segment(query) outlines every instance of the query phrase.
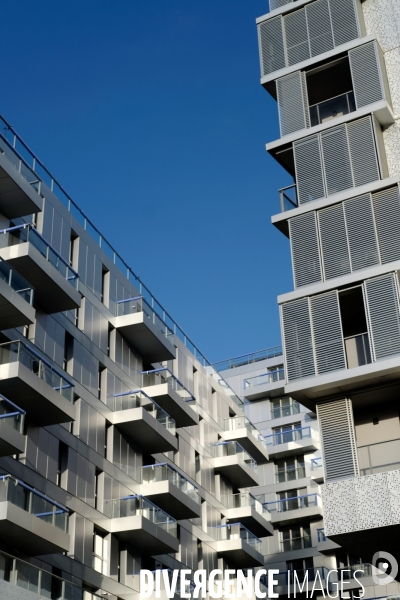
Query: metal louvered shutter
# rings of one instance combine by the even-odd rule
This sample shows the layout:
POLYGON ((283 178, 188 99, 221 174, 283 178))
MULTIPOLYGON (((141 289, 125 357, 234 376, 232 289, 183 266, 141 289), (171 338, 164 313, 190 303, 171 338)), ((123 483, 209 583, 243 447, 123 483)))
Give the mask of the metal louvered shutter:
POLYGON ((288 61, 288 65, 290 66, 310 58, 310 50, 309 46, 307 25, 305 9, 297 10, 285 16, 284 19, 286 46, 288 61))
POLYGON ((309 212, 289 220, 289 226, 295 287, 298 287, 321 281, 321 269, 317 228, 315 212, 309 212))
POLYGON ((338 295, 337 289, 324 294, 315 296, 310 299, 311 315, 317 373, 320 374, 346 368, 344 345, 341 323, 338 295))
POLYGON ((341 125, 325 131, 321 135, 321 139, 323 154, 326 185, 328 195, 334 194, 343 190, 348 189, 353 187, 353 182, 346 129, 346 125, 341 125))
POLYGON ((325 482, 359 475, 358 460, 351 400, 347 399, 343 399, 321 404, 317 404, 317 414, 320 431, 322 450, 325 482))
POLYGON ((369 329, 372 340, 372 348, 374 359, 379 360, 400 353, 400 314, 397 284, 395 279, 396 275, 392 273, 382 276, 364 281, 364 292, 366 301, 369 329))
POLYGON ((309 122, 309 112, 304 88, 303 75, 300 71, 298 71, 276 80, 277 96, 281 136, 306 128, 309 122))
POLYGON ((380 179, 379 167, 377 158, 374 133, 370 115, 352 122, 347 125, 347 129, 349 142, 352 165, 354 181, 355 186, 363 185, 380 179))
POLYGON ((293 2, 293 0, 269 0, 270 10, 271 11, 275 9, 285 5, 293 2))
POLYGON ((355 0, 329 0, 330 9, 335 47, 357 39, 360 35, 358 23, 358 17, 355 5, 355 0))
POLYGON ((380 258, 377 239, 371 197, 369 193, 365 195, 350 199, 344 202, 344 207, 350 252, 350 256, 352 271, 380 264, 380 258))
POLYGON ((398 260, 400 260, 400 205, 399 188, 396 186, 373 194, 372 197, 374 212, 381 258, 383 264, 398 260))
POLYGON ((299 204, 325 197, 325 192, 320 147, 318 135, 314 135, 293 143, 294 158, 296 174, 297 191, 299 204))
POLYGON ((378 101, 383 99, 384 95, 381 82, 380 72, 380 68, 378 64, 378 59, 375 42, 370 42, 349 51, 349 59, 353 83, 353 88, 355 99, 357 109, 378 101))
POLYGON ((334 45, 329 7, 328 0, 318 0, 306 6, 306 10, 311 56, 316 56, 333 49, 334 45))
POLYGON ((344 215, 343 204, 341 203, 322 210, 318 211, 318 216, 322 255, 325 280, 341 276, 351 272, 348 245, 344 215))
POLYGON ((282 305, 282 316, 285 354, 287 374, 288 381, 292 381, 300 378, 313 376, 315 372, 313 348, 308 299, 302 298, 282 305))
POLYGON ((265 76, 286 66, 285 52, 284 48, 282 18, 280 15, 265 21, 258 25, 259 39, 259 45, 261 69, 262 76, 265 76))

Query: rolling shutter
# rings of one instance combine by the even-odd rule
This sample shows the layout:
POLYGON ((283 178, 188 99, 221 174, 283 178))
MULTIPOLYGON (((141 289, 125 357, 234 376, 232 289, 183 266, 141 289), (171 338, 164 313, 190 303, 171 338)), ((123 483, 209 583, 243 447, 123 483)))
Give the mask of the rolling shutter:
POLYGON ((352 122, 347 125, 347 130, 348 134, 354 181, 355 186, 363 185, 380 179, 379 168, 376 151, 375 140, 372 124, 370 115, 352 122))
POLYGON ((399 188, 395 186, 372 195, 373 205, 381 258, 383 264, 398 260, 400 260, 400 207, 399 188))
POLYGON ((289 226, 295 287, 311 284, 312 283, 322 281, 317 228, 315 212, 309 212, 289 220, 289 226))
POLYGON ((317 415, 319 424, 321 439, 325 482, 359 475, 358 460, 351 399, 342 399, 331 402, 321 404, 317 404, 317 415))
POLYGON ((259 45, 261 68, 261 73, 263 77, 286 66, 285 54, 283 38, 282 17, 278 16, 263 22, 258 26, 259 38, 259 45))
POLYGON ((304 74, 298 71, 276 80, 277 97, 279 114, 280 128, 281 136, 303 129, 309 126, 309 112, 306 94, 306 90, 304 84, 304 74))
POLYGON ((290 66, 310 58, 310 51, 308 37, 307 25, 305 9, 304 8, 293 12, 284 17, 285 36, 288 61, 288 65, 290 66))
POLYGON ((367 309, 368 321, 372 349, 374 360, 386 358, 400 353, 400 317, 398 293, 397 288, 396 275, 392 273, 368 280, 364 281, 364 292, 367 309))
POLYGON ((329 279, 347 274, 351 271, 350 266, 349 253, 344 215, 343 204, 338 204, 322 210, 318 212, 319 229, 320 233, 322 256, 325 279, 329 279))
POLYGON ((307 5, 306 10, 311 56, 316 56, 333 49, 334 45, 328 0, 318 0, 307 5))
POLYGON ((365 195, 350 199, 344 202, 344 209, 346 221, 352 271, 380 264, 380 259, 373 215, 372 203, 370 193, 365 195))
POLYGON ((308 298, 302 298, 282 305, 282 316, 284 340, 287 375, 288 381, 292 381, 301 378, 315 375, 314 357, 312 343, 312 338, 308 298))
POLYGON ((340 125, 326 131, 321 134, 321 140, 323 152, 324 163, 327 194, 330 195, 341 191, 353 187, 353 182, 348 145, 345 125, 340 125))
POLYGON ((295 164, 297 189, 299 204, 325 197, 325 193, 319 139, 319 135, 314 135, 293 143, 294 158, 295 164))
POLYGON ((312 297, 310 301, 312 321, 312 326, 317 373, 320 374, 346 368, 343 337, 342 333, 339 303, 337 289, 330 292, 312 297))
POLYGON ((358 18, 354 2, 356 0, 329 0, 330 9, 335 47, 346 43, 356 39, 359 37, 358 18))
POLYGON ((383 99, 384 95, 381 84, 380 69, 378 65, 378 58, 376 50, 376 46, 374 42, 370 42, 349 51, 349 59, 353 83, 353 88, 355 99, 357 109, 378 101, 383 99))

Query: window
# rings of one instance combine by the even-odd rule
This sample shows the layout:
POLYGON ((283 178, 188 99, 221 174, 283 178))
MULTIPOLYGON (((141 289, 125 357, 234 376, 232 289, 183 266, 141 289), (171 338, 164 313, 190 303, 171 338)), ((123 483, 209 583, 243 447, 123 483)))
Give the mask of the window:
POLYGON ((94 539, 93 552, 93 569, 105 575, 108 575, 108 541, 105 536, 105 535, 95 531, 93 539, 94 539))
POLYGON ((312 557, 308 557, 308 558, 292 560, 287 562, 287 571, 296 571, 298 575, 300 582, 304 579, 305 575, 305 571, 308 571, 308 580, 311 581, 314 579, 314 566, 312 557))
POLYGON ((278 461, 275 463, 276 473, 276 482, 279 483, 293 480, 298 479, 305 477, 305 465, 304 456, 299 457, 294 457, 278 461))
POLYGON ((284 397, 271 401, 271 418, 274 419, 295 415, 300 413, 300 404, 295 400, 289 397, 284 397))
POLYGON ((73 350, 74 338, 69 332, 65 331, 64 351, 63 364, 63 369, 68 373, 72 374, 72 368, 73 350))
POLYGON ((274 441, 273 439, 275 445, 287 443, 297 440, 302 439, 301 422, 296 423, 282 426, 281 427, 273 428, 272 432, 274 436, 274 441))
POLYGON ((309 506, 309 500, 307 496, 307 488, 299 488, 282 492, 278 492, 277 496, 280 501, 280 511, 282 512, 304 508, 309 506))
POLYGON ((310 525, 305 525, 303 526, 298 526, 288 527, 281 530, 281 546, 283 552, 298 550, 305 548, 310 548, 312 545, 311 540, 311 536, 310 525))
POLYGON ((336 555, 336 562, 338 571, 345 571, 343 574, 343 580, 348 580, 352 579, 352 574, 349 569, 353 570, 359 569, 363 570, 365 575, 371 575, 371 564, 364 564, 361 558, 346 552, 341 552, 336 555))

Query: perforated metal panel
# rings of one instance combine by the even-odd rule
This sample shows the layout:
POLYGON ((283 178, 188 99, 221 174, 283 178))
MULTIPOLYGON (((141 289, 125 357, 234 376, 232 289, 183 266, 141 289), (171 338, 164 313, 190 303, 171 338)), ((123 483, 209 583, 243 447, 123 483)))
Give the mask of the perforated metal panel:
POLYGON ((284 22, 286 45, 288 65, 292 65, 310 58, 310 50, 309 46, 307 25, 305 8, 297 10, 284 17, 284 22))
POLYGON ((311 56, 316 56, 333 49, 334 45, 331 21, 328 0, 317 0, 316 2, 312 2, 306 7, 306 11, 310 46, 311 56))
POLYGON ((320 430, 325 481, 330 481, 359 475, 358 460, 351 399, 344 399, 321 404, 317 404, 317 414, 320 430))
POLYGON ((380 67, 378 63, 378 59, 375 42, 370 42, 349 51, 349 59, 353 83, 353 88, 355 99, 357 109, 379 100, 383 99, 384 95, 381 82, 380 71, 380 67))
POLYGON ((346 368, 345 354, 337 289, 324 294, 313 296, 310 300, 312 327, 314 342, 314 349, 316 361, 316 369, 318 374, 322 374, 328 372, 346 368))
POLYGON ((372 124, 371 117, 367 116, 352 122, 347 125, 347 129, 352 163, 354 182, 354 186, 360 186, 380 179, 379 167, 377 158, 374 133, 372 124))
POLYGON ((377 232, 382 263, 388 263, 393 261, 400 260, 400 207, 399 188, 396 186, 374 194, 372 196, 377 232))
POLYGON ((315 372, 314 359, 308 298, 302 298, 282 305, 282 315, 286 368, 288 381, 292 381, 300 378, 313 376, 315 372))
POLYGON ((281 15, 258 24, 260 60, 262 77, 268 74, 283 68, 286 66, 285 54, 283 38, 282 19, 281 15))
POLYGON ((342 203, 328 207, 318 212, 318 216, 324 275, 324 279, 329 279, 350 273, 350 261, 343 207, 342 203))
POLYGON ((305 128, 309 126, 309 112, 305 87, 303 83, 304 78, 302 72, 298 71, 276 80, 278 106, 280 127, 280 131, 282 136, 305 128))
POLYGON ((321 134, 321 138, 323 153, 327 194, 330 195, 349 188, 353 187, 353 182, 349 152, 348 144, 345 125, 341 125, 325 131, 321 134))
POLYGON ((389 357, 400 353, 400 316, 398 292, 395 274, 391 273, 383 276, 364 281, 364 293, 366 302, 368 321, 374 359, 377 360, 389 357))
POLYGON ((380 264, 380 260, 371 197, 370 193, 365 195, 350 199, 344 202, 344 209, 346 221, 352 271, 365 268, 369 266, 380 264))
POLYGON ((319 135, 314 135, 293 143, 294 158, 296 174, 296 179, 299 204, 325 197, 325 191, 320 148, 319 139, 319 135))
POLYGON ((330 10, 332 22, 332 25, 335 47, 353 40, 357 39, 360 35, 358 23, 358 18, 354 2, 356 0, 329 0, 330 10))
POLYGON ((309 212, 289 220, 289 226, 291 245, 293 269, 295 283, 295 287, 299 287, 323 280, 322 279, 316 218, 315 212, 309 212))

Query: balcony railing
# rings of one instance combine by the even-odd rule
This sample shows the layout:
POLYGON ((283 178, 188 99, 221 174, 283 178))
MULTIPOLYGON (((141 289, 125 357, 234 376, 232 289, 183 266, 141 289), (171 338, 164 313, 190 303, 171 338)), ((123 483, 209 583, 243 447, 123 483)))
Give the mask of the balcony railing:
POLYGON ((161 528, 168 533, 176 537, 177 535, 177 525, 176 520, 167 513, 143 496, 137 495, 131 495, 119 499, 109 500, 104 502, 107 513, 112 518, 121 518, 137 516, 142 516, 161 528))
POLYGON ((142 467, 142 483, 145 484, 164 481, 169 481, 177 487, 189 497, 197 503, 201 502, 198 492, 198 488, 178 471, 168 463, 160 463, 158 464, 150 465, 142 467))
POLYGON ((308 548, 312 547, 311 536, 304 536, 285 540, 283 538, 281 541, 281 551, 283 552, 294 551, 308 548))
POLYGON ((154 324, 161 333, 173 343, 174 336, 173 331, 169 328, 165 322, 142 296, 139 296, 122 300, 116 302, 117 307, 116 311, 118 316, 122 316, 139 313, 143 312, 150 322, 154 324))
POLYGON ((170 370, 168 367, 161 367, 159 368, 142 372, 143 378, 143 383, 144 387, 166 383, 173 389, 178 392, 181 397, 187 402, 195 402, 195 399, 193 395, 180 381, 170 370))
POLYGON ((246 463, 252 470, 257 471, 257 463, 249 454, 238 442, 234 441, 225 441, 214 444, 214 457, 219 458, 229 456, 236 456, 242 462, 246 463))
POLYGON ((326 541, 327 539, 325 535, 324 528, 320 528, 318 529, 317 530, 317 535, 318 543, 321 543, 326 541))
POLYGON ((271 520, 271 516, 270 512, 267 507, 260 502, 255 496, 248 492, 242 492, 242 493, 226 495, 223 500, 226 507, 230 509, 241 508, 245 508, 249 507, 253 508, 266 519, 269 521, 271 520))
POLYGON ((5 261, 2 259, 0 259, 0 279, 4 281, 17 293, 27 302, 31 305, 33 304, 34 290, 30 284, 5 261))
POLYGON ((20 408, 1 394, 0 395, 0 420, 8 425, 20 433, 23 433, 24 421, 26 412, 20 408))
POLYGON ((300 467, 296 468, 280 471, 278 470, 276 474, 276 483, 280 483, 294 480, 303 478, 306 476, 305 471, 305 467, 300 467))
POLYGON ((353 90, 314 105, 310 106, 310 112, 311 126, 319 125, 334 118, 346 115, 356 110, 355 100, 353 90))
POLYGON ((65 376, 30 347, 20 341, 14 341, 0 344, 0 365, 16 362, 20 362, 22 364, 70 402, 72 403, 74 398, 74 385, 64 377, 65 376))
POLYGON ((299 207, 297 192, 297 188, 296 184, 292 184, 292 185, 279 189, 280 207, 281 212, 285 212, 293 209, 299 207))
POLYGON ((315 471, 317 469, 322 468, 323 464, 322 457, 319 457, 311 459, 311 471, 315 471))
POLYGON ((10 475, 0 475, 0 502, 9 502, 40 519, 66 532, 68 527, 68 509, 65 507, 10 475))
POLYGON ((244 541, 248 544, 252 546, 256 551, 261 552, 261 540, 240 523, 233 523, 229 524, 223 524, 216 527, 216 537, 217 541, 234 540, 240 539, 244 541))
POLYGON ((274 419, 295 415, 300 413, 300 404, 296 401, 292 401, 292 403, 286 405, 272 406, 271 411, 271 418, 274 419))
POLYGON ((279 432, 274 433, 265 437, 268 446, 272 445, 275 446, 291 442, 314 437, 313 432, 309 426, 306 427, 279 432))
POLYGON ((363 365, 370 364, 372 361, 369 338, 368 333, 364 333, 349 337, 344 338, 344 342, 346 351, 347 365, 348 368, 352 368, 363 365))
POLYGON ((227 360, 217 362, 212 365, 219 371, 222 371, 235 368, 241 366, 247 365, 267 359, 282 355, 282 346, 275 346, 270 348, 269 348, 236 357, 231 358, 227 360))
POLYGON ((175 420, 165 411, 149 396, 142 390, 138 389, 118 394, 114 396, 114 410, 115 412, 139 408, 143 408, 162 425, 169 431, 174 434, 176 427, 175 420))
POLYGON ((252 387, 269 384, 284 380, 285 376, 284 369, 278 369, 274 371, 269 371, 266 373, 254 377, 248 378, 244 380, 244 388, 246 389, 252 387))
POLYGON ((241 417, 237 416, 235 417, 231 417, 224 420, 224 431, 233 431, 241 429, 245 429, 267 450, 267 445, 263 436, 249 420, 246 416, 241 417))
POLYGON ((30 242, 48 262, 52 264, 59 273, 76 289, 78 289, 79 275, 68 263, 31 224, 23 224, 0 231, 0 247, 7 247, 28 242, 30 242))
POLYGON ((270 512, 280 512, 278 513, 286 512, 294 510, 303 509, 315 506, 322 506, 321 501, 319 494, 309 494, 305 495, 268 502, 265 503, 267 507, 270 512))

